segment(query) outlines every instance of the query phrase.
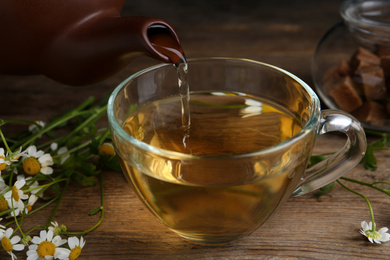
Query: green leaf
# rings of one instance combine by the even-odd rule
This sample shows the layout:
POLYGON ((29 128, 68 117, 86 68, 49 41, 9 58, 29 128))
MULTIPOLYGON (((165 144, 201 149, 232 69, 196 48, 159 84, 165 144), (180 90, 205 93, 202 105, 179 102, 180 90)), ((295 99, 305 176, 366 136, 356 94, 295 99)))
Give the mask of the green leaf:
POLYGON ((313 194, 313 196, 318 197, 322 196, 328 193, 335 187, 335 183, 333 181, 332 183, 319 189, 320 191, 316 193, 313 194))
POLYGON ((364 166, 367 169, 373 171, 377 169, 377 161, 374 153, 374 149, 373 146, 369 145, 366 150, 366 152, 361 162, 364 166))
POLYGON ((59 188, 61 188, 59 184, 60 183, 55 183, 50 186, 53 191, 57 193, 59 193, 61 189, 59 188))
POLYGON ((90 151, 93 154, 97 155, 99 151, 99 145, 100 145, 99 141, 95 138, 91 140, 91 144, 89 145, 90 151))
POLYGON ((327 158, 323 155, 313 155, 310 157, 310 161, 308 167, 308 168, 313 166, 326 159, 327 158))
POLYGON ((115 171, 120 172, 121 172, 121 168, 120 163, 117 156, 106 155, 102 154, 104 155, 99 155, 99 162, 108 168, 115 171))
POLYGON ((101 211, 102 211, 102 206, 100 206, 96 208, 89 211, 89 215, 91 215, 91 216, 96 214, 101 211))
POLYGON ((80 183, 80 185, 84 186, 85 187, 93 186, 97 183, 98 179, 94 176, 86 176, 77 172, 74 172, 72 175, 76 181, 80 183))

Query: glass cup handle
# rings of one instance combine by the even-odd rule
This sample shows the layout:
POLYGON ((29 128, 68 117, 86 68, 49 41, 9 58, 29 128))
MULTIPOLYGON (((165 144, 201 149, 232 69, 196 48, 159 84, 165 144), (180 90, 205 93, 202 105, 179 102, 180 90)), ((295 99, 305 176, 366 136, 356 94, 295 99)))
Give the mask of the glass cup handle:
POLYGON ((322 187, 336 180, 348 171, 355 167, 361 160, 365 153, 367 145, 366 138, 364 130, 359 121, 354 118, 349 114, 339 110, 329 109, 322 111, 322 118, 320 119, 320 123, 317 129, 317 135, 320 135, 331 132, 341 132, 347 135, 347 141, 343 148, 325 160, 307 169, 298 187, 291 196, 294 197, 302 195, 322 187))

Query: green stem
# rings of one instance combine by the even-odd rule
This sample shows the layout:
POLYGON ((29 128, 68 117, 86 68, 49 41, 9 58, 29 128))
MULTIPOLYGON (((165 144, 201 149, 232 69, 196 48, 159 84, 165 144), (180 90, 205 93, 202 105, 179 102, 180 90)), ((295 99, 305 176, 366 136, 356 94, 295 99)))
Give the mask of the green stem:
MULTIPOLYGON (((49 201, 44 204, 38 208, 35 209, 26 214, 25 216, 29 216, 48 206, 58 199, 58 197, 61 195, 58 195, 56 196, 49 201)), ((5 226, 8 226, 14 223, 14 219, 13 221, 11 221, 5 224, 5 226)), ((30 233, 34 230, 37 229, 35 228, 37 227, 33 228, 33 230, 30 230, 24 234, 28 234, 30 233)))
POLYGON ((24 140, 18 143, 13 145, 13 147, 25 147, 30 144, 36 139, 43 134, 51 130, 69 120, 73 118, 84 114, 89 113, 89 111, 83 111, 79 112, 71 113, 65 115, 65 116, 58 119, 47 125, 40 131, 39 131, 31 136, 30 136, 24 140))
POLYGON ((373 188, 390 196, 390 191, 382 189, 374 184, 385 184, 389 185, 389 183, 383 182, 368 183, 364 182, 349 178, 345 177, 340 177, 340 179, 354 183, 366 186, 373 188))
POLYGON ((25 236, 23 232, 23 230, 22 230, 16 215, 15 212, 14 204, 13 201, 14 201, 11 196, 11 201, 12 211, 14 215, 13 218, 14 216, 14 221, 17 227, 17 230, 19 230, 21 234, 22 238, 23 237, 25 236))
POLYGON ((107 107, 108 106, 104 106, 94 111, 96 112, 81 124, 77 127, 64 138, 64 142, 65 142, 70 139, 70 138, 81 130, 86 126, 96 121, 102 116, 103 116, 106 111, 107 107))
POLYGON ((110 134, 110 129, 106 129, 106 131, 100 136, 99 141, 100 146, 106 139, 110 134))
POLYGON ((65 182, 65 187, 63 189, 61 193, 58 197, 58 200, 56 205, 50 217, 46 226, 45 227, 45 228, 49 227, 54 218, 59 207, 61 203, 61 202, 66 190, 67 190, 70 180, 71 179, 67 179, 66 184, 65 182))
POLYGON ((374 233, 375 229, 375 223, 373 210, 371 204, 366 196, 349 188, 343 184, 338 180, 337 181, 338 185, 339 184, 345 189, 363 198, 367 202, 370 212, 372 224, 372 230, 374 233))
POLYGON ((75 117, 85 114, 90 113, 90 111, 82 111, 83 109, 93 103, 95 99, 92 97, 90 97, 78 107, 69 112, 64 115, 46 126, 36 133, 23 140, 22 140, 18 143, 13 145, 13 147, 20 147, 18 146, 24 147, 31 143, 37 138, 43 134, 64 123, 75 117))
MULTIPOLYGON (((34 190, 40 190, 45 189, 51 186, 56 183, 64 181, 65 181, 69 182, 68 181, 70 180, 66 178, 62 178, 62 179, 55 180, 47 184, 42 185, 35 187, 23 190, 24 193, 26 193, 30 192, 34 190)), ((41 193, 40 191, 39 193, 41 193)))
POLYGON ((4 136, 2 131, 1 130, 0 128, 0 135, 4 145, 5 145, 6 148, 9 154, 12 154, 12 152, 10 148, 7 143, 5 136, 4 136))
POLYGON ((100 173, 100 181, 101 199, 101 205, 100 207, 101 215, 99 220, 95 225, 88 229, 84 231, 80 232, 61 232, 61 234, 68 235, 68 236, 73 235, 79 235, 81 236, 86 234, 92 231, 98 227, 102 222, 104 217, 104 188, 103 179, 103 175, 104 174, 100 173))

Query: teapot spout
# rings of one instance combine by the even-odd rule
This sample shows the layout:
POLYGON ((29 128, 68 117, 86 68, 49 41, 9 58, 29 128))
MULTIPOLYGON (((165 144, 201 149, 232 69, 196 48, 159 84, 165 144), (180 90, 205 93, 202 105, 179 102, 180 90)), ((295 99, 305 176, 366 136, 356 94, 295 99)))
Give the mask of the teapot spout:
POLYGON ((121 17, 98 18, 91 18, 81 24, 77 24, 60 35, 48 45, 39 62, 39 69, 41 73, 57 81, 70 85, 84 85, 94 83, 102 80, 110 76, 123 68, 136 56, 142 55, 151 57, 165 62, 176 63, 184 58, 184 53, 181 47, 179 39, 175 31, 168 23, 161 19, 146 17, 121 17))

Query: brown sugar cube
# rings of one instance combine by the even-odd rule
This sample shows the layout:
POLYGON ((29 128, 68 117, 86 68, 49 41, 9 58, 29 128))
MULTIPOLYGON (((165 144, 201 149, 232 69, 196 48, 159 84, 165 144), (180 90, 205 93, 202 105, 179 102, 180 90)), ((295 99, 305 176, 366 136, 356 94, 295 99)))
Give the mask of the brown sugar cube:
POLYGON ((373 125, 382 126, 384 123, 385 118, 386 120, 386 110, 384 106, 379 103, 372 101, 365 101, 363 105, 356 110, 351 113, 355 116, 355 117, 361 121, 369 123, 373 125))
POLYGON ((335 84, 333 88, 329 91, 329 96, 332 98, 339 108, 347 112, 351 112, 359 107, 364 103, 354 87, 354 83, 353 82, 349 76, 345 76, 344 78, 338 79, 340 80, 334 82, 335 84))
POLYGON ((362 68, 360 72, 361 82, 362 84, 365 97, 370 100, 382 100, 386 98, 387 89, 386 87, 385 78, 383 70, 380 66, 370 66, 372 67, 367 67, 363 69, 362 68))
POLYGON ((352 70, 357 71, 361 70, 363 68, 374 65, 378 65, 379 66, 381 61, 379 57, 370 51, 364 48, 360 47, 358 47, 358 48, 352 57, 350 62, 352 70))
POLYGON ((350 68, 348 62, 345 60, 341 60, 339 63, 329 69, 325 74, 323 78, 323 81, 327 81, 332 80, 336 78, 340 78, 345 76, 349 74, 350 70, 350 68))

